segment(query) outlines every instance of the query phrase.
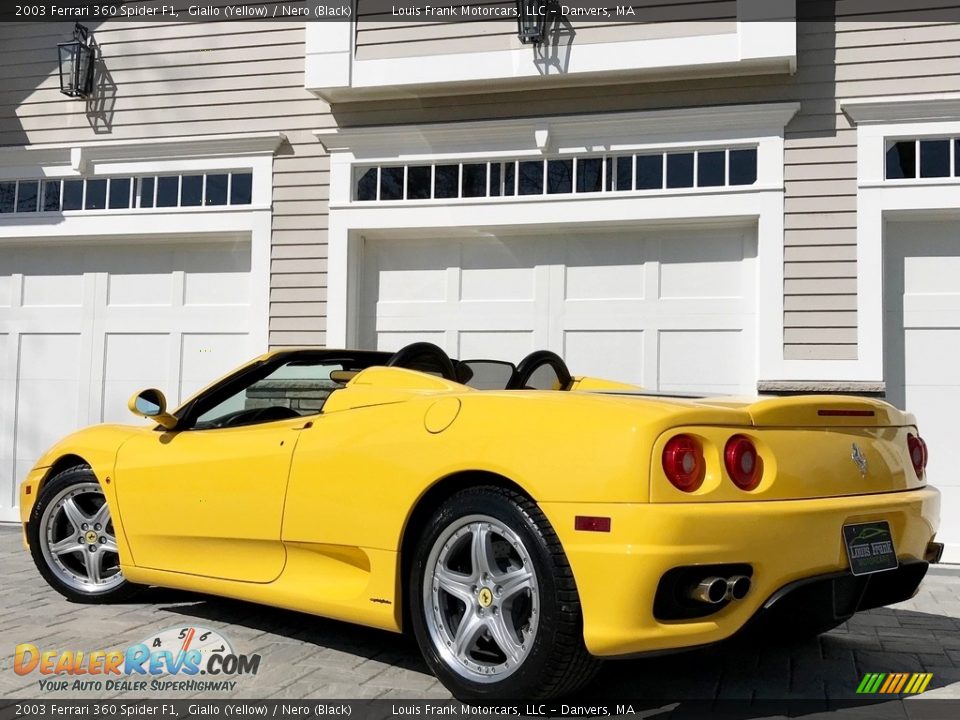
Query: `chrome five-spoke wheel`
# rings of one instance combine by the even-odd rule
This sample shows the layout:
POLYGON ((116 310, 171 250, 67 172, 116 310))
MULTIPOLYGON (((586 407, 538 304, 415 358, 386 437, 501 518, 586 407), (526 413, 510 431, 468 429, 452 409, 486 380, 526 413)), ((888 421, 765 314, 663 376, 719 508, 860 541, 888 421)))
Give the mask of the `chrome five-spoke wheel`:
POLYGON ((444 685, 461 701, 549 698, 578 689, 592 677, 600 663, 586 651, 579 597, 571 568, 556 533, 538 505, 527 496, 508 487, 474 486, 458 491, 412 522, 420 531, 415 546, 408 548, 410 620, 425 660, 444 685))
POLYGON ((115 531, 106 497, 96 477, 88 467, 75 467, 57 475, 44 486, 32 512, 28 528, 29 544, 37 567, 53 588, 72 600, 91 602, 106 602, 128 594, 132 588, 123 576, 115 531))
POLYGON ((539 624, 539 590, 530 555, 517 534, 491 516, 471 515, 460 519, 446 528, 435 542, 427 562, 428 577, 432 577, 432 582, 424 584, 424 604, 428 609, 426 623, 435 645, 455 672, 475 682, 494 682, 514 672, 528 655, 539 624))

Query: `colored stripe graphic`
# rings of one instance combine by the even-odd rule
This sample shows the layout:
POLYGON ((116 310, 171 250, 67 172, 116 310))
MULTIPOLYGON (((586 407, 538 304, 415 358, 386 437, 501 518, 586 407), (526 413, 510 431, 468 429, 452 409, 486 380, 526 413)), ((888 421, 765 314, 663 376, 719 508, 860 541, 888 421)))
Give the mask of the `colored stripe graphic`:
POLYGON ((933 677, 933 673, 866 673, 855 691, 859 694, 919 694, 926 690, 933 677))
POLYGON ((893 693, 900 693, 910 677, 910 675, 906 673, 902 673, 898 682, 895 687, 890 691, 893 693))

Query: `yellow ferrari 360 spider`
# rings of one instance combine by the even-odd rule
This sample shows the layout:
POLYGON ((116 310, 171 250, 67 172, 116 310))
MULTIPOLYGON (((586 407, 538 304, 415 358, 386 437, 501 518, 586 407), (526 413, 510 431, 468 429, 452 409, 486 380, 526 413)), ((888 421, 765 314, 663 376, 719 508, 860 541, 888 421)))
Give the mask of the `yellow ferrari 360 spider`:
POLYGON ((153 421, 143 428, 104 424, 68 436, 42 457, 20 487, 20 504, 27 543, 41 575, 60 593, 78 602, 113 602, 143 585, 168 586, 273 605, 394 631, 412 630, 432 671, 460 698, 548 697, 573 690, 590 679, 600 660, 714 643, 745 629, 770 626, 795 635, 823 632, 859 611, 909 599, 943 548, 936 541, 940 494, 925 482, 926 449, 912 417, 880 401, 853 397, 817 396, 754 399, 666 397, 614 382, 572 376, 561 359, 548 351, 533 353, 516 366, 498 361, 452 361, 439 347, 419 342, 394 353, 308 349, 270 352, 219 380, 170 413, 159 390, 145 390, 131 398, 130 410, 153 421))

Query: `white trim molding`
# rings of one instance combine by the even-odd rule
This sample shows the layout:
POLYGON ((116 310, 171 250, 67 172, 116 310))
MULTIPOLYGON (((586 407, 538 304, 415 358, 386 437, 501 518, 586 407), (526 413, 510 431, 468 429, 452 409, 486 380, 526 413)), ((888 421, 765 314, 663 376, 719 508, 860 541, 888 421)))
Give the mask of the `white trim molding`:
POLYGON ((937 136, 960 136, 960 93, 890 97, 865 98, 844 102, 841 109, 857 124, 857 164, 858 168, 857 237, 858 341, 859 361, 848 361, 860 380, 882 382, 884 378, 884 318, 883 265, 886 220, 907 214, 922 215, 960 211, 960 178, 899 181, 885 181, 885 156, 888 140, 937 136))
POLYGON ((794 103, 660 111, 549 117, 513 120, 329 130, 314 133, 331 154, 327 316, 327 341, 330 346, 351 346, 357 342, 360 277, 364 237, 450 237, 494 229, 522 232, 560 230, 596 230, 679 224, 744 223, 756 225, 758 236, 757 281, 758 344, 755 354, 759 378, 776 377, 782 359, 784 179, 784 128, 800 107, 794 103), (603 193, 595 194, 485 198, 371 203, 351 201, 355 165, 374 162, 433 161, 449 158, 541 157, 544 144, 560 156, 586 151, 621 151, 718 146, 745 143, 757 147, 757 182, 750 186, 659 191, 651 195, 603 193), (542 142, 545 129, 550 142, 542 142))
POLYGON ((329 102, 389 97, 441 90, 479 88, 496 80, 498 90, 528 87, 546 82, 553 86, 605 79, 620 81, 668 76, 704 77, 737 74, 792 73, 796 68, 796 0, 738 0, 735 30, 727 33, 591 43, 575 43, 557 49, 556 61, 544 62, 531 47, 443 54, 361 59, 356 58, 356 21, 307 23, 305 41, 305 87, 329 102))

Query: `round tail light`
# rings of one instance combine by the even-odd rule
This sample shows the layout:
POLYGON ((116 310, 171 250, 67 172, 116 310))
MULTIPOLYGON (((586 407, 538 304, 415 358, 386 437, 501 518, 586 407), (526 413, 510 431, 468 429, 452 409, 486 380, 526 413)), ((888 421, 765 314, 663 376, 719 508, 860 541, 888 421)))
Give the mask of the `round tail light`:
POLYGON ((702 485, 705 474, 705 464, 701 444, 694 438, 687 435, 677 435, 669 440, 664 448, 662 456, 662 463, 665 474, 671 483, 680 490, 686 492, 692 492, 696 490, 702 485))
POLYGON ((726 470, 735 484, 742 490, 748 491, 756 488, 759 483, 761 475, 761 460, 753 443, 750 439, 742 435, 735 435, 729 439, 725 446, 724 459, 726 470))
POLYGON ((928 458, 927 446, 923 439, 910 433, 907 437, 908 447, 912 464, 915 470, 917 477, 922 479, 928 458))

